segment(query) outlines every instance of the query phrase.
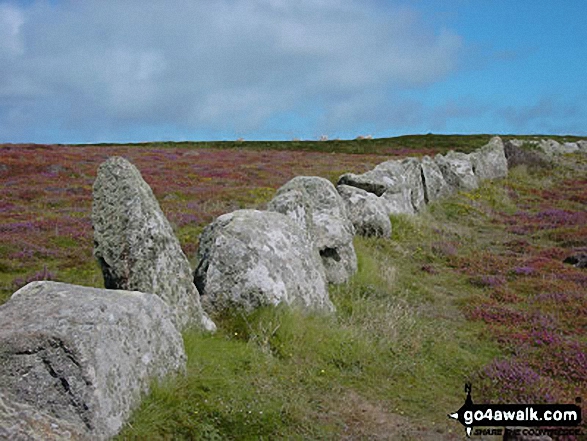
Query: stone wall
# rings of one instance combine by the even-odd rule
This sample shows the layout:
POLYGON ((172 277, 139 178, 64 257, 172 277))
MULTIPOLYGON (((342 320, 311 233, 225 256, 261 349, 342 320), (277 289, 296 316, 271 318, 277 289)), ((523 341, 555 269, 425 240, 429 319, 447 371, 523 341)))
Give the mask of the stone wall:
MULTIPOLYGON (((152 192, 135 167, 123 158, 110 158, 100 167, 94 187, 93 221, 96 257, 103 273, 106 290, 52 282, 34 282, 18 290, 0 310, 0 438, 44 440, 55 439, 109 439, 119 431, 153 380, 184 371, 186 359, 180 331, 192 327, 213 332, 215 325, 206 314, 239 307, 247 311, 265 305, 288 304, 330 315, 335 309, 328 296, 328 284, 347 282, 358 268, 352 237, 356 234, 389 237, 393 228, 389 215, 399 213, 415 215, 429 204, 456 191, 475 189, 482 180, 506 177, 508 164, 502 140, 494 136, 487 145, 470 154, 451 152, 433 157, 386 161, 362 175, 349 173, 341 176, 336 187, 320 177, 296 177, 284 185, 268 205, 268 211, 240 210, 219 217, 203 231, 197 255, 198 265, 193 272, 152 192)), ((550 140, 530 142, 547 155, 587 150, 587 142, 561 144, 550 140)))

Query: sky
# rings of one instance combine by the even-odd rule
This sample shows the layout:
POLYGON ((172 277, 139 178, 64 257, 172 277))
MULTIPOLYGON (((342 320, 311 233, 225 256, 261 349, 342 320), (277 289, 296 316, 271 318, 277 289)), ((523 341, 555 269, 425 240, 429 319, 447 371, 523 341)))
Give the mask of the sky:
POLYGON ((587 0, 123 0, 0 0, 0 142, 77 143, 206 140, 277 140, 335 138, 352 139, 361 136, 386 137, 422 133, 469 134, 571 134, 587 136, 587 0))

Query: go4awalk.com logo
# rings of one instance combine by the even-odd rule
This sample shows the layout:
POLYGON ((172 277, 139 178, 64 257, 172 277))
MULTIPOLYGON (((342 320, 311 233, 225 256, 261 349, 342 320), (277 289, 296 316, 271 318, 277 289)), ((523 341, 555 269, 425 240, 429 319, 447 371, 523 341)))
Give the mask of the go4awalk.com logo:
MULTIPOLYGON (((447 416, 459 421, 466 429, 467 437, 471 436, 474 427, 491 427, 520 426, 525 428, 534 427, 548 427, 548 429, 540 429, 541 434, 580 434, 580 430, 577 426, 581 423, 581 408, 575 404, 474 404, 471 397, 471 384, 467 383, 465 387, 466 397, 464 405, 457 411, 447 416), (566 427, 571 429, 560 429, 566 427)), ((495 429, 491 431, 475 431, 475 433, 501 435, 501 429, 495 429)), ((530 431, 532 429, 524 429, 530 431)))

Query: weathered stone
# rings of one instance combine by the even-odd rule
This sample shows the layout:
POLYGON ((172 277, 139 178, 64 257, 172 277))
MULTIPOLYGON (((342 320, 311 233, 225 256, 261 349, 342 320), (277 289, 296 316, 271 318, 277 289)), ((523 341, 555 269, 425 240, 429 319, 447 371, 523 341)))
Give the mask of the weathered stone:
POLYGON ((194 274, 194 281, 202 297, 202 302, 218 312, 231 308, 238 308, 250 311, 260 306, 281 304, 298 305, 306 309, 323 310, 329 312, 335 310, 328 296, 326 279, 318 252, 310 241, 308 234, 292 219, 280 213, 254 210, 238 210, 219 217, 205 228, 201 236, 197 257, 199 262, 194 274))
POLYGON ((478 181, 473 171, 472 164, 469 155, 459 152, 450 151, 444 155, 439 154, 435 156, 435 161, 442 173, 445 180, 453 191, 464 190, 472 190, 478 188, 478 181))
POLYGON ((578 146, 580 152, 587 153, 587 141, 583 140, 581 140, 577 142, 577 146, 578 146))
POLYGON ((412 214, 415 212, 414 203, 419 207, 419 194, 417 190, 414 194, 410 185, 417 181, 415 174, 416 168, 410 157, 406 161, 390 160, 377 165, 374 169, 366 172, 360 175, 356 175, 351 173, 343 175, 339 178, 338 185, 347 185, 362 189, 366 191, 382 197, 388 214, 412 214), (408 173, 406 169, 406 165, 410 169, 408 173))
POLYGON ((423 179, 425 194, 425 200, 427 204, 450 195, 451 193, 451 187, 446 182, 440 169, 434 160, 428 156, 424 156, 421 161, 421 164, 423 179))
POLYGON ((13 395, 0 392, 0 439, 4 440, 41 441, 60 441, 64 440, 79 441, 91 440, 92 438, 85 430, 69 422, 54 417, 26 403, 19 403, 13 395))
POLYGON ((503 178, 507 176, 508 168, 508 163, 505 154, 503 141, 498 137, 493 137, 488 144, 473 152, 469 155, 474 173, 479 181, 483 180, 492 179, 503 178))
POLYGON ((392 193, 399 193, 405 186, 404 168, 400 160, 390 160, 379 164, 373 169, 359 175, 351 173, 344 174, 339 179, 337 185, 347 185, 359 188, 376 195, 381 196, 388 191, 392 193))
POLYGON ((134 165, 120 157, 114 157, 109 159, 100 166, 93 190, 93 201, 92 218, 94 230, 95 255, 102 269, 105 288, 132 290, 156 294, 166 301, 173 311, 176 325, 181 330, 189 326, 195 326, 214 331, 215 325, 202 310, 197 290, 193 283, 189 262, 183 252, 171 226, 162 211, 151 189, 134 165))
POLYGON ((567 142, 563 143, 561 149, 563 154, 564 153, 573 153, 577 152, 581 149, 579 148, 578 143, 572 142, 567 142))
POLYGON ((563 154, 574 153, 580 150, 579 144, 575 143, 567 143, 561 144, 555 140, 549 139, 541 140, 538 144, 538 148, 542 150, 546 155, 550 156, 563 154))
MULTIPOLYGON (((0 390, 13 396, 17 403, 27 404, 52 418, 63 420, 73 427, 95 439, 108 439, 117 433, 138 403, 142 394, 147 392, 151 381, 184 370, 186 358, 181 337, 173 322, 170 308, 158 296, 137 292, 99 289, 54 282, 33 282, 18 290, 0 309, 0 390)), ((40 417, 40 429, 33 427, 26 430, 42 430, 45 419, 40 417)), ((13 413, 19 405, 8 405, 8 414, 13 413)))
POLYGON ((418 212, 426 205, 424 184, 423 179, 421 165, 420 161, 415 158, 407 158, 402 160, 401 164, 404 170, 405 187, 409 190, 410 196, 410 201, 414 211, 418 212))
POLYGON ((403 214, 415 214, 414 208, 411 202, 411 190, 407 187, 403 187, 398 192, 390 190, 385 192, 381 197, 388 215, 403 214))
POLYGON ((268 210, 284 214, 296 221, 301 227, 307 231, 311 240, 319 252, 325 269, 327 280, 331 283, 345 283, 357 269, 357 260, 353 244, 354 228, 348 216, 345 203, 331 182, 321 177, 314 177, 298 176, 288 182, 278 190, 276 195, 268 205, 268 210))
POLYGON ((390 237, 392 229, 390 219, 384 202, 380 197, 361 189, 355 187, 344 185, 340 185, 336 188, 346 204, 348 216, 352 223, 357 234, 365 236, 375 236, 390 237))

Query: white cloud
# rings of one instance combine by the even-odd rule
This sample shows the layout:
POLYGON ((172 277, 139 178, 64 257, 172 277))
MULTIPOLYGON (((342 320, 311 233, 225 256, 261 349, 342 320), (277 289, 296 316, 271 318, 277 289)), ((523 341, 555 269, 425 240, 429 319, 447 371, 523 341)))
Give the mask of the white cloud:
POLYGON ((342 0, 200 0, 152 1, 85 0, 81 2, 37 2, 24 9, 0 3, 0 50, 10 59, 0 67, 0 128, 16 135, 19 128, 7 127, 7 115, 16 109, 32 118, 42 118, 48 125, 52 116, 66 125, 86 124, 90 133, 93 125, 116 127, 130 124, 175 125, 183 130, 232 130, 244 134, 262 125, 280 113, 302 113, 311 107, 319 107, 329 121, 344 113, 347 123, 353 122, 351 107, 359 101, 364 108, 360 113, 374 113, 379 98, 370 103, 364 97, 381 97, 392 91, 422 87, 435 83, 455 70, 463 44, 459 36, 447 30, 436 30, 419 20, 417 12, 406 8, 381 7, 376 1, 342 0))
POLYGON ((23 44, 21 36, 21 28, 25 22, 24 15, 18 8, 8 4, 0 4, 0 56, 4 53, 12 55, 18 55, 23 53, 23 44))

